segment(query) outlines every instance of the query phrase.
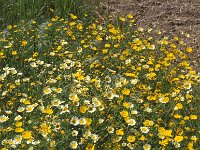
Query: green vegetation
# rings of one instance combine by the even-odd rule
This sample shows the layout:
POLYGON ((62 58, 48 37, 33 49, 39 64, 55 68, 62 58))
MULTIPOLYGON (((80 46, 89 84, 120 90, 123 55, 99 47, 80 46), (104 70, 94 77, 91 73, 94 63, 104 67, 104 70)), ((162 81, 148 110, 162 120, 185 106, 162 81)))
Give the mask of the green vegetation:
MULTIPOLYGON (((81 17, 86 13, 91 12, 97 9, 99 5, 100 1, 98 0, 1 0, 0 9, 0 29, 4 28, 8 25, 13 25, 19 23, 21 20, 28 21, 31 19, 33 19, 40 22, 43 22, 48 19, 52 17, 57 15, 64 18, 71 13, 72 13, 81 17)), ((92 13, 89 14, 92 15, 92 13)))
MULTIPOLYGON (((71 13, 75 5, 68 5, 72 6, 61 9, 55 8, 56 15, 50 19, 25 21, 18 24, 8 25, 0 34, 0 146, 1 150, 19 149, 40 150, 53 149, 58 150, 74 149, 85 150, 112 150, 135 149, 141 150, 160 149, 184 149, 193 150, 199 147, 200 120, 199 115, 200 104, 198 91, 200 80, 200 76, 189 63, 188 54, 192 52, 192 48, 184 43, 179 37, 172 35, 166 35, 153 29, 136 28, 135 20, 131 14, 114 19, 110 16, 103 19, 91 17, 90 11, 84 13, 78 9, 76 14, 71 13), (67 13, 60 11, 64 9, 67 13)), ((38 18, 33 15, 24 18, 38 18)), ((38 13, 43 5, 38 5, 38 13)), ((79 9, 83 6, 81 2, 79 9)))

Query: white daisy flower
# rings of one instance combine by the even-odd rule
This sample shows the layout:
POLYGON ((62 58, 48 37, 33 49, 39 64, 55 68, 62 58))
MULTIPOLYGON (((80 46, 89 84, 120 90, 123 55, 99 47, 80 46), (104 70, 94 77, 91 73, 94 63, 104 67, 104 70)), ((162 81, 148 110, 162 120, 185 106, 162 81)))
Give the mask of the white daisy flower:
POLYGON ((128 119, 126 123, 130 126, 134 126, 136 123, 137 122, 133 119, 128 119))
POLYGON ((72 117, 70 123, 71 124, 75 126, 77 126, 79 124, 79 120, 78 117, 74 116, 76 117, 72 117))
POLYGON ((140 127, 141 132, 144 133, 148 133, 149 131, 149 127, 140 127))
POLYGON ((146 150, 150 150, 151 149, 151 145, 149 144, 145 144, 144 146, 143 144, 143 149, 146 150))
POLYGON ((78 145, 79 144, 75 141, 73 141, 70 143, 70 147, 73 149, 77 149, 78 145))

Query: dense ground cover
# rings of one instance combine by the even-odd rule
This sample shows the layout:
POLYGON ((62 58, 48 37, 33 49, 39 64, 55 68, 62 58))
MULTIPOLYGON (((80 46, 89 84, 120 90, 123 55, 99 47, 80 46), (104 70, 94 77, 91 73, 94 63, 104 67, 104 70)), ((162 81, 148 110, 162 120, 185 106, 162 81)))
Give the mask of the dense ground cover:
POLYGON ((33 19, 28 22, 22 22, 16 25, 8 25, 6 29, 0 32, 0 146, 1 150, 12 149, 84 149, 88 150, 97 149, 113 150, 122 149, 142 149, 146 150, 153 149, 186 149, 190 150, 199 148, 199 136, 200 132, 199 117, 200 96, 198 90, 200 76, 190 64, 188 54, 192 52, 192 48, 186 44, 181 38, 173 35, 167 35, 150 28, 145 29, 136 27, 134 17, 130 15, 116 19, 112 17, 105 18, 99 17, 95 18, 83 13, 81 16, 70 14, 62 18, 57 16, 39 23, 33 19))
POLYGON ((191 149, 197 145, 199 133, 198 118, 199 113, 197 100, 193 95, 193 86, 199 83, 199 76, 188 63, 187 54, 193 50, 176 37, 162 36, 162 33, 155 33, 161 36, 158 40, 154 38, 152 28, 145 31, 141 28, 134 29, 134 21, 130 14, 126 18, 120 17, 117 22, 113 22, 111 17, 103 21, 92 20, 86 15, 84 19, 80 20, 74 15, 70 13, 70 18, 66 20, 56 17, 44 24, 38 25, 35 21, 19 26, 10 26, 1 33, 1 51, 0 55, 1 63, 1 95, 0 99, 1 113, 0 117, 1 147, 5 149, 15 148, 22 149, 44 149, 48 147, 54 149, 124 149, 128 148, 133 149, 160 149, 186 148, 191 149))

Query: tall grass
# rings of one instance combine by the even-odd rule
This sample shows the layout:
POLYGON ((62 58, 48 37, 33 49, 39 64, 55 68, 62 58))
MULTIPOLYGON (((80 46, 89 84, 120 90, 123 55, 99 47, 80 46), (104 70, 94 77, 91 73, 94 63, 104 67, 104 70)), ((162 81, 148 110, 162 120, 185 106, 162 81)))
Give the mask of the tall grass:
POLYGON ((41 22, 45 19, 47 19, 56 15, 63 17, 63 18, 70 13, 73 13, 80 16, 87 12, 91 10, 94 10, 95 6, 98 6, 99 2, 99 0, 1 0, 0 3, 0 27, 1 29, 5 28, 8 24, 12 25, 18 23, 22 20, 28 21, 26 20, 34 19, 41 22))

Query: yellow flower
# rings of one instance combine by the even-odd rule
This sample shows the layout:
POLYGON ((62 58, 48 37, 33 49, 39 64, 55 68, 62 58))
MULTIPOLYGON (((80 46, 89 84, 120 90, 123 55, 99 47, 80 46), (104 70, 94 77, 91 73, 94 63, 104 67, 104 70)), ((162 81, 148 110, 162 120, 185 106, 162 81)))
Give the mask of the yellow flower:
POLYGON ((179 128, 176 130, 176 134, 181 135, 183 134, 183 129, 179 128))
POLYGON ((70 22, 69 25, 71 26, 73 26, 77 23, 73 22, 70 22))
POLYGON ((184 119, 185 120, 189 120, 189 116, 185 116, 184 119))
POLYGON ((17 51, 12 51, 12 55, 17 55, 17 51))
POLYGON ((13 29, 12 28, 12 25, 8 25, 7 28, 9 30, 13 29))
POLYGON ((79 81, 84 79, 84 77, 81 71, 79 71, 75 73, 74 72, 73 76, 76 77, 79 81))
POLYGON ((52 26, 52 23, 48 23, 47 26, 50 27, 52 26))
POLYGON ((24 39, 21 43, 22 46, 26 46, 28 42, 25 40, 24 39))
POLYGON ((47 107, 44 111, 44 113, 49 114, 49 115, 53 113, 53 110, 49 107, 47 107))
POLYGON ((22 138, 25 139, 31 139, 32 137, 32 132, 30 131, 26 131, 22 132, 22 138))
POLYGON ((174 140, 177 142, 181 142, 183 140, 183 136, 175 136, 174 140))
POLYGON ((195 142, 199 139, 195 136, 192 136, 191 139, 191 140, 195 142))
POLYGON ((56 142, 54 141, 50 141, 50 147, 55 147, 56 142))
POLYGON ((170 137, 172 136, 171 133, 172 135, 172 130, 165 130, 164 134, 162 135, 170 137))
POLYGON ((110 44, 105 44, 105 48, 109 48, 110 46, 110 44))
POLYGON ((66 131, 62 130, 59 132, 63 135, 66 133, 64 132, 66 131))
POLYGON ((119 135, 124 135, 123 129, 118 129, 117 131, 116 129, 116 134, 119 135))
POLYGON ((76 93, 72 93, 69 95, 69 99, 73 101, 79 101, 80 99, 76 93))
POLYGON ((102 49, 102 53, 105 54, 108 52, 108 49, 102 49))
POLYGON ((186 121, 182 120, 178 123, 182 125, 186 123, 184 122, 186 121))
POLYGON ((190 115, 190 119, 192 120, 196 120, 197 118, 197 116, 195 115, 190 115))
POLYGON ((187 47, 186 50, 186 51, 190 53, 191 51, 192 53, 192 48, 191 47, 187 47))
POLYGON ((38 52, 34 52, 36 53, 33 53, 33 56, 34 58, 37 57, 39 53, 38 52))
POLYGON ((180 103, 177 103, 176 105, 177 109, 182 109, 183 107, 184 106, 180 103))
POLYGON ((126 88, 125 87, 122 91, 123 94, 125 95, 129 95, 130 94, 130 90, 126 88))
POLYGON ((92 50, 96 51, 98 49, 96 47, 92 47, 92 50))
POLYGON ((136 77, 136 74, 132 73, 125 73, 125 76, 132 77, 136 77))
POLYGON ((148 127, 149 126, 151 126, 155 123, 153 121, 149 120, 145 120, 143 123, 144 125, 148 127))
POLYGON ((150 80, 154 80, 156 76, 156 73, 152 72, 150 73, 149 73, 145 76, 150 80))
POLYGON ((138 139, 142 141, 146 140, 145 136, 143 135, 138 139))
POLYGON ((73 19, 77 19, 77 16, 73 15, 75 14, 70 14, 70 17, 73 19))
POLYGON ((120 17, 119 17, 119 21, 120 20, 123 22, 127 21, 124 19, 126 18, 120 17))
POLYGON ((62 49, 62 46, 59 45, 57 48, 58 51, 62 49))
POLYGON ((5 57, 3 52, 0 52, 0 58, 4 58, 5 57))
POLYGON ((6 132, 9 132, 15 129, 12 128, 10 127, 7 127, 6 130, 6 132))
POLYGON ((45 137, 49 134, 47 133, 51 133, 51 126, 50 126, 45 122, 40 125, 40 129, 39 129, 42 135, 43 136, 45 137))
POLYGON ((92 119, 90 118, 86 118, 86 126, 88 126, 92 123, 92 119))
POLYGON ((124 118, 128 117, 128 111, 124 111, 126 110, 122 111, 121 110, 120 115, 124 118))
POLYGON ((123 105, 125 108, 129 109, 127 108, 131 108, 132 104, 133 103, 127 102, 123 102, 122 106, 123 105))
POLYGON ((163 138, 163 136, 167 137, 171 137, 172 136, 171 133, 172 135, 172 130, 166 130, 162 127, 161 126, 158 130, 159 134, 159 138, 163 138))
POLYGON ((85 150, 95 150, 95 148, 93 144, 88 144, 85 150))
POLYGON ((22 128, 16 128, 15 131, 17 133, 23 132, 25 130, 22 128))
POLYGON ((96 38, 97 41, 102 41, 103 39, 98 35, 96 38))
POLYGON ((85 113, 87 110, 87 106, 83 105, 82 107, 81 105, 79 110, 81 113, 85 113))
POLYGON ((159 141, 159 144, 164 146, 168 145, 169 140, 167 139, 169 138, 165 139, 161 141, 159 141))
POLYGON ((182 115, 176 114, 175 113, 174 118, 178 119, 182 117, 182 115))
POLYGON ((193 142, 189 142, 187 146, 188 148, 188 150, 194 150, 193 146, 193 142))
POLYGON ((136 138, 134 137, 136 136, 128 136, 127 139, 127 141, 131 143, 132 142, 134 142, 136 138))
POLYGON ((156 64, 155 66, 155 70, 158 71, 161 66, 160 64, 156 64))
POLYGON ((83 29, 83 25, 79 23, 77 26, 77 28, 78 30, 82 30, 83 29))
POLYGON ((22 126, 22 122, 16 122, 15 125, 17 127, 21 127, 22 126))
POLYGON ((179 39, 176 35, 173 39, 176 41, 180 40, 179 39))
POLYGON ((52 18, 51 21, 55 22, 57 20, 56 16, 55 18, 52 18))
POLYGON ((170 47, 175 49, 176 47, 176 45, 172 43, 171 42, 170 47))
POLYGON ((133 17, 133 15, 129 14, 126 16, 130 19, 134 18, 133 17))
POLYGON ((22 102, 26 105, 31 104, 29 100, 27 99, 26 99, 22 102))
POLYGON ((36 20, 35 22, 34 20, 30 23, 35 24, 36 24, 36 20))

